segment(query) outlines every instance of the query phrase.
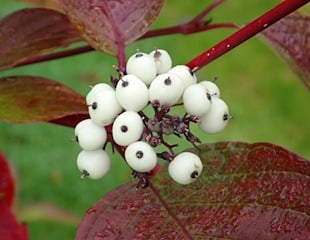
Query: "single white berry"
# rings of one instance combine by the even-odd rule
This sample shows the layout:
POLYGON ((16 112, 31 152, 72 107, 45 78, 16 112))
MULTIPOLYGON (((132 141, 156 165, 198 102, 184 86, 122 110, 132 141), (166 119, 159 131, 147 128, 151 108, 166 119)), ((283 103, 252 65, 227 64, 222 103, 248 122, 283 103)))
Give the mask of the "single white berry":
POLYGON ((107 135, 106 130, 104 127, 99 126, 96 124, 90 119, 85 119, 78 124, 75 129, 75 133, 76 139, 80 146, 83 150, 94 150, 101 149, 104 145, 107 139, 107 135))
POLYGON ((204 87, 207 92, 213 97, 220 97, 220 91, 217 85, 212 81, 203 81, 199 82, 200 85, 204 87))
POLYGON ((197 78, 196 76, 191 70, 188 66, 184 65, 177 65, 175 66, 169 70, 169 73, 174 74, 180 78, 184 83, 184 89, 191 85, 196 84, 197 82, 197 78))
POLYGON ((137 112, 130 111, 126 111, 119 115, 115 120, 113 124, 112 131, 113 139, 117 144, 122 146, 126 146, 140 139, 144 128, 143 122, 140 116, 137 112))
POLYGON ((87 105, 90 104, 91 99, 98 93, 103 93, 105 91, 109 91, 114 90, 109 84, 103 83, 97 83, 99 84, 93 85, 91 89, 86 96, 86 101, 87 105))
POLYGON ((160 74, 168 72, 171 69, 172 65, 172 60, 169 54, 166 50, 160 49, 156 49, 150 53, 150 55, 153 59, 155 61, 157 70, 157 74, 160 74))
POLYGON ((156 65, 152 57, 148 54, 140 52, 137 52, 128 59, 126 66, 126 70, 127 74, 131 74, 135 75, 139 78, 147 85, 149 85, 155 77, 157 73, 157 70, 156 65))
POLYGON ((88 106, 89 113, 90 117, 94 122, 95 123, 100 126, 106 126, 112 123, 117 115, 122 111, 122 108, 118 101, 116 97, 115 91, 105 91, 102 93, 98 93, 90 99, 88 106))
POLYGON ((156 166, 157 162, 157 155, 153 148, 147 143, 145 142, 139 141, 131 144, 126 148, 125 153, 125 158, 129 166, 134 170, 138 172, 148 172, 150 171, 156 166))
POLYGON ((82 174, 81 178, 87 177, 91 179, 98 179, 104 176, 109 170, 111 165, 111 161, 109 155, 104 150, 100 149, 98 150, 92 151, 88 151, 84 150, 80 152, 77 158, 77 166, 79 170, 80 170, 82 174))
POLYGON ((121 106, 126 110, 136 111, 136 112, 140 111, 147 105, 149 100, 149 96, 148 89, 144 82, 134 75, 125 75, 119 80, 117 85, 116 88, 116 96, 121 106))
POLYGON ((185 109, 187 113, 197 116, 201 116, 207 113, 210 109, 212 103, 211 100, 211 95, 199 84, 193 84, 195 85, 191 85, 184 90, 183 97, 183 104, 185 109))
POLYGON ((200 175, 202 171, 203 167, 201 160, 196 154, 189 152, 183 152, 179 154, 169 163, 168 168, 168 170, 169 174, 173 180, 180 184, 184 185, 189 184, 195 181, 200 175))
POLYGON ((228 107, 226 103, 221 99, 216 97, 212 98, 212 104, 210 110, 204 115, 200 117, 200 121, 199 126, 205 133, 214 134, 219 132, 223 130, 226 126, 230 118, 228 107))
POLYGON ((178 101, 182 95, 184 89, 184 85, 182 80, 179 79, 176 75, 168 73, 164 73, 159 75, 154 79, 149 88, 149 93, 150 101, 158 100, 162 106, 164 104, 173 105, 178 102, 178 101))

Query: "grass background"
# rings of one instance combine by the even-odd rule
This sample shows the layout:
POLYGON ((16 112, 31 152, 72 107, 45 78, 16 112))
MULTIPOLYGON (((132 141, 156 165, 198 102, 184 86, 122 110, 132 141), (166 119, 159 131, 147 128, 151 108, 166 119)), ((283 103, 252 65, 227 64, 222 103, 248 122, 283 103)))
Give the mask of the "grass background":
MULTIPOLYGON (((223 133, 215 135, 199 134, 203 142, 230 141, 244 141, 248 142, 267 141, 284 147, 308 159, 310 158, 310 127, 309 123, 310 113, 308 105, 310 100, 309 93, 296 76, 292 74, 285 64, 280 60, 257 38, 253 38, 224 56, 199 71, 198 76, 200 80, 218 78, 223 98, 228 102, 233 119, 223 133)), ((74 134, 72 129, 43 123, 37 124, 13 125, 6 123, 0 123, 0 150, 5 154, 17 173, 16 211, 22 221, 26 221, 31 239, 74 239, 76 225, 44 220, 46 216, 38 215, 23 215, 21 209, 35 203, 50 203, 79 217, 83 215, 87 208, 105 193, 121 184, 131 180, 130 172, 118 155, 113 156, 112 169, 106 177, 97 181, 79 181, 80 174, 76 167, 75 160, 80 148, 69 141, 74 134)), ((115 74, 111 66, 116 63, 114 58, 98 52, 94 52, 73 57, 0 72, 0 77, 14 75, 34 75, 47 77, 63 83, 84 95, 88 92, 88 85, 98 82, 108 82, 111 74, 115 74)), ((169 50, 175 64, 185 63, 232 32, 232 30, 214 30, 208 32, 186 36, 177 35, 144 40, 130 45, 127 49, 128 56, 138 48, 142 51, 149 52, 156 47, 169 50)), ((275 5, 278 1, 256 1, 227 1, 211 13, 209 17, 216 22, 232 21, 238 24, 244 24, 275 5)), ((184 22, 192 17, 211 1, 183 1, 169 0, 153 28, 157 28, 184 22)), ((4 0, 0 3, 0 18, 13 11, 27 6, 20 2, 4 0)))

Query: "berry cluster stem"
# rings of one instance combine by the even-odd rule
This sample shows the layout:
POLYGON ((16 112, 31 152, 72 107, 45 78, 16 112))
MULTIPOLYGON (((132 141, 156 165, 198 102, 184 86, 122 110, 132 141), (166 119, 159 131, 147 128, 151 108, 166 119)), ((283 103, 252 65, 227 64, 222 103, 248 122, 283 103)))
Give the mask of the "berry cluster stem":
POLYGON ((287 0, 281 2, 273 8, 244 26, 228 37, 209 49, 193 59, 187 63, 188 66, 196 71, 201 68, 205 66, 214 60, 236 47, 250 38, 254 36, 268 27, 282 18, 296 10, 302 6, 309 2, 309 0, 287 0))

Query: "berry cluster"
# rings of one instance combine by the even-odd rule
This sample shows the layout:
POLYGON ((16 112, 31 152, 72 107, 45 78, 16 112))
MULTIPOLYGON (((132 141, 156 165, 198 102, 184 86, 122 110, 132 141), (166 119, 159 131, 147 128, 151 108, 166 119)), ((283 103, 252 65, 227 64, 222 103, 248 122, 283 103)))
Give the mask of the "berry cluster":
POLYGON ((220 90, 213 81, 204 81, 197 83, 197 78, 193 71, 183 64, 172 67, 172 61, 170 55, 164 49, 156 49, 149 54, 138 52, 129 58, 124 72, 119 71, 119 78, 111 78, 112 86, 105 83, 100 83, 92 87, 85 100, 89 110, 90 119, 84 120, 77 124, 75 131, 76 140, 82 149, 77 159, 77 165, 82 173, 82 177, 88 177, 92 179, 102 178, 110 168, 110 159, 105 150, 107 143, 111 143, 113 149, 117 149, 133 171, 133 176, 140 178, 138 186, 147 187, 149 176, 153 174, 158 167, 158 157, 169 162, 168 171, 171 177, 180 184, 188 184, 196 180, 201 173, 203 166, 199 157, 191 152, 183 152, 175 155, 174 149, 178 144, 171 145, 165 140, 165 135, 175 135, 179 138, 183 136, 196 147, 200 141, 190 130, 190 123, 198 124, 201 130, 207 133, 213 134, 222 131, 230 118, 227 105, 220 97, 220 90), (182 116, 171 114, 172 107, 183 107, 186 113, 182 116), (148 116, 144 111, 149 105, 152 109, 152 116, 148 116), (160 146, 164 146, 165 151, 159 152, 160 146))

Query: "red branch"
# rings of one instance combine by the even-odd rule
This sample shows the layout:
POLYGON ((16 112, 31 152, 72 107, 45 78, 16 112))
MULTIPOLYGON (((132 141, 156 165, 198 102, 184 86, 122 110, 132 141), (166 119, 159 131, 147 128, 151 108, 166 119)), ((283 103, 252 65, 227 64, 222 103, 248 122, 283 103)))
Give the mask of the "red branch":
POLYGON ((282 18, 296 10, 302 6, 309 2, 309 0, 287 0, 282 2, 267 12, 244 26, 231 35, 214 46, 193 59, 187 63, 188 66, 196 71, 234 48, 268 27, 282 18))

